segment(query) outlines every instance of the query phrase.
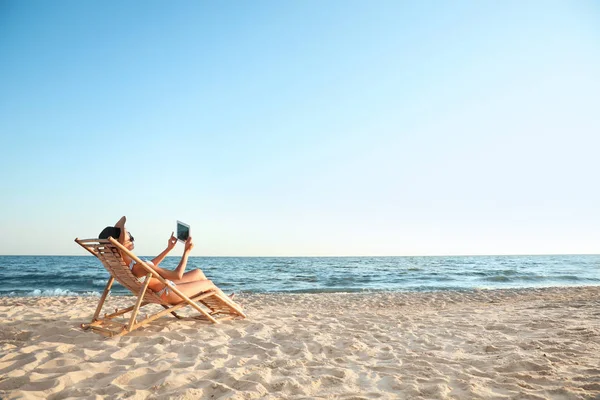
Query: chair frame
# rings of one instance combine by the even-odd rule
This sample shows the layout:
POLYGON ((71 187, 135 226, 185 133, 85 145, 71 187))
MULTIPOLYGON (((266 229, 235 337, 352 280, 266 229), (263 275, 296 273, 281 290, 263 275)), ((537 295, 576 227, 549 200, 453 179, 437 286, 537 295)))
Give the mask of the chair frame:
POLYGON ((161 317, 170 313, 178 319, 183 319, 175 311, 187 306, 191 307, 201 314, 194 318, 216 324, 222 321, 237 318, 247 318, 241 308, 227 296, 216 290, 211 290, 200 293, 190 298, 184 294, 175 286, 168 285, 165 279, 161 276, 149 265, 113 238, 109 237, 108 239, 87 239, 81 240, 76 237, 75 242, 99 259, 110 275, 90 323, 81 325, 82 329, 95 331, 111 336, 122 336, 161 317), (131 306, 100 317, 101 312, 115 279, 137 296, 135 304, 131 306), (174 305, 166 302, 149 288, 150 278, 156 278, 167 286, 183 300, 179 303, 174 305), (123 253, 141 265, 147 273, 144 283, 140 283, 130 270, 121 257, 123 253), (137 321, 140 308, 152 303, 160 305, 165 309, 137 321), (125 324, 114 321, 114 319, 131 311, 129 321, 125 324), (117 325, 116 329, 105 327, 109 325, 117 325))

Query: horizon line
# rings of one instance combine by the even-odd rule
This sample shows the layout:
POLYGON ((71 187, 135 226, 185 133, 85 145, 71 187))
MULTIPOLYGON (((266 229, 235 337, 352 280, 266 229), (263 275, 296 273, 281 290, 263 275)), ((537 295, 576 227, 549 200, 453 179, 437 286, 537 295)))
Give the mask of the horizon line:
MULTIPOLYGON (((414 255, 278 255, 265 255, 259 256, 237 255, 202 255, 188 256, 191 257, 220 258, 381 258, 404 257, 496 257, 505 256, 509 257, 520 256, 581 256, 585 255, 590 256, 600 256, 600 253, 517 253, 513 254, 444 254, 414 255)), ((0 257, 94 257, 93 255, 87 254, 0 254, 0 257)), ((164 258, 179 258, 182 256, 170 255, 164 258)), ((150 257, 147 255, 142 255, 142 257, 150 257)))

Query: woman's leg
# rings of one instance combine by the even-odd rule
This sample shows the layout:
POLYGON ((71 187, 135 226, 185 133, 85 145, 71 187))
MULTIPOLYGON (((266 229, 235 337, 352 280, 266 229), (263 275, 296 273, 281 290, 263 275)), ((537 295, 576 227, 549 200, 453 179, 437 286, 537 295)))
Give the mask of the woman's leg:
MULTIPOLYGON (((185 283, 192 283, 198 281, 207 280, 207 278, 201 269, 196 269, 196 270, 185 272, 181 280, 172 280, 177 285, 185 283)), ((220 288, 215 287, 220 294, 226 295, 220 288)), ((229 297, 233 299, 236 293, 230 293, 229 297)))
MULTIPOLYGON (((178 284, 176 284, 176 288, 188 297, 192 297, 203 292, 213 289, 217 289, 213 282, 205 279, 206 280, 200 280, 178 284)), ((172 304, 179 304, 182 300, 173 290, 169 290, 169 295, 163 294, 162 299, 172 304)))
POLYGON ((196 281, 207 280, 207 278, 203 272, 202 270, 198 269, 190 271, 184 273, 181 279, 177 280, 173 280, 174 283, 179 284, 196 281))

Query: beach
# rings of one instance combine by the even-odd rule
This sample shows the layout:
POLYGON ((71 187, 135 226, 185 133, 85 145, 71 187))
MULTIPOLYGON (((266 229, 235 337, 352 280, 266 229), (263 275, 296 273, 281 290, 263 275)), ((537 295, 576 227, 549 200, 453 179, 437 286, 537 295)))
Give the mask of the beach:
MULTIPOLYGON (((243 306, 249 318, 211 325, 191 319, 162 318, 124 337, 109 338, 79 329, 81 323, 89 322, 97 303, 97 297, 0 297, 0 399, 126 398, 137 399, 504 399, 600 399, 600 286, 535 289, 517 289, 397 293, 239 294, 234 299, 243 306)), ((110 309, 131 304, 133 297, 110 297, 107 303, 110 309)))

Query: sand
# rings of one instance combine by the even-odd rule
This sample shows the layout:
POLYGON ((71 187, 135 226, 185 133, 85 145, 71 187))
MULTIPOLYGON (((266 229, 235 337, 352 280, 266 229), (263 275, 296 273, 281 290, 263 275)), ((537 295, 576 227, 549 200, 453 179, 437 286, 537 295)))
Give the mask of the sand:
MULTIPOLYGON (((97 298, 0 298, 0 399, 126 398, 137 399, 486 399, 600 399, 600 287, 569 288, 406 294, 377 293, 343 294, 240 295, 236 298, 244 307, 250 318, 216 325, 165 317, 123 338, 108 338, 79 329, 79 323, 88 322, 95 308, 97 298)), ((132 298, 112 297, 109 304, 124 304, 132 298)))

